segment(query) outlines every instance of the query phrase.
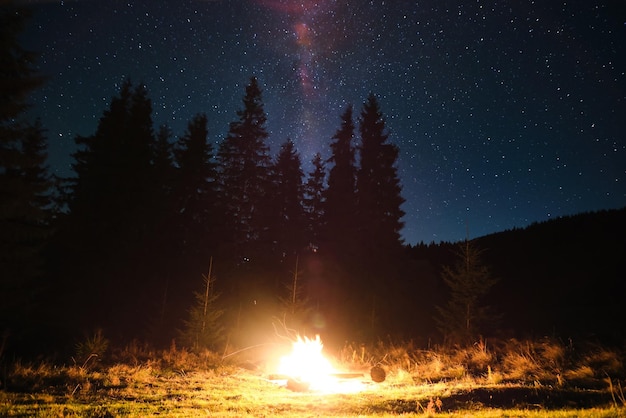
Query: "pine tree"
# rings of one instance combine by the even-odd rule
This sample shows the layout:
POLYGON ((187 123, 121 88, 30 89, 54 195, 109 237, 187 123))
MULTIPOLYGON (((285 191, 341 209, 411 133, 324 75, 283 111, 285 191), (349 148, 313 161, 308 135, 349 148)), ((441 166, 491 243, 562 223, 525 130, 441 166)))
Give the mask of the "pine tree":
MULTIPOLYGON (((34 123, 25 127, 23 134, 22 149, 24 164, 21 170, 21 176, 23 180, 21 191, 27 198, 21 201, 25 205, 18 209, 22 216, 22 225, 25 229, 25 235, 35 247, 31 247, 34 254, 39 253, 47 239, 52 232, 54 214, 52 210, 54 204, 52 196, 52 189, 53 183, 47 167, 47 139, 41 122, 38 118, 34 123)), ((41 265, 32 264, 28 268, 41 268, 41 265)))
MULTIPOLYGON (((43 288, 38 280, 42 278, 43 256, 42 250, 50 233, 50 194, 52 185, 46 166, 46 138, 40 121, 28 122, 25 112, 28 108, 27 95, 42 83, 42 78, 36 75, 34 64, 35 55, 19 46, 19 37, 29 13, 24 9, 3 3, 0 7, 0 301, 0 333, 13 332, 14 337, 25 331, 25 322, 35 302, 35 294, 43 288)), ((0 341, 0 357, 2 350, 0 341)))
POLYGON ((176 221, 178 217, 178 206, 176 202, 174 191, 176 187, 172 138, 173 134, 170 128, 166 125, 161 125, 157 130, 155 140, 153 155, 154 180, 160 197, 153 208, 155 220, 155 229, 160 237, 149 244, 150 252, 155 258, 151 275, 152 282, 150 285, 154 290, 155 299, 153 303, 157 312, 151 319, 147 331, 147 336, 153 344, 163 345, 169 343, 175 337, 180 326, 181 314, 188 306, 189 294, 173 283, 180 283, 181 271, 181 250, 176 238, 180 232, 180 228, 176 221), (177 298, 183 292, 185 302, 179 304, 177 298))
POLYGON ((185 328, 181 333, 182 342, 196 351, 203 349, 210 349, 215 350, 224 338, 224 329, 221 323, 221 319, 223 315, 223 310, 218 307, 218 302, 220 295, 215 290, 215 278, 212 274, 212 259, 211 257, 208 274, 203 277, 203 283, 202 290, 194 292, 195 302, 190 310, 188 319, 184 322, 185 328))
POLYGON ((499 316, 493 313, 489 307, 484 304, 484 298, 492 287, 498 280, 491 275, 488 267, 481 262, 481 250, 467 239, 460 247, 456 264, 444 267, 442 275, 443 280, 450 290, 450 297, 446 305, 437 307, 438 315, 437 320, 440 330, 448 342, 455 343, 471 343, 488 331, 498 322, 499 316))
POLYGON ((158 308, 156 303, 158 286, 150 286, 161 269, 159 262, 163 257, 155 257, 155 243, 160 239, 158 226, 163 220, 164 209, 163 184, 156 182, 163 177, 155 171, 157 146, 152 125, 152 106, 145 85, 134 87, 127 79, 122 85, 118 96, 112 98, 109 109, 105 110, 93 135, 75 138, 79 149, 74 155, 76 177, 70 181, 71 195, 68 200, 69 213, 63 221, 57 256, 57 274, 64 282, 62 288, 68 293, 67 297, 80 304, 73 309, 86 311, 81 317, 88 323, 82 327, 109 325, 118 329, 120 334, 135 335, 144 328, 146 319, 155 317, 150 311, 158 308), (87 301, 88 289, 98 294, 101 305, 97 306, 87 301), (129 317, 121 321, 122 312, 129 317), (70 292, 78 293, 73 299, 70 292))
POLYGON ((158 202, 160 184, 155 183, 155 173, 153 169, 155 147, 151 116, 151 104, 144 86, 133 89, 130 81, 126 80, 121 87, 119 95, 112 99, 109 109, 105 111, 94 134, 87 137, 78 136, 76 140, 79 150, 74 154, 75 162, 73 166, 76 176, 71 182, 71 194, 68 205, 72 223, 78 230, 93 236, 100 236, 100 245, 105 247, 114 246, 122 246, 127 251, 132 252, 146 237, 150 230, 154 206, 158 202))
MULTIPOLYGON (((154 168, 154 154, 156 141, 153 128, 152 111, 152 103, 145 85, 140 83, 134 89, 131 99, 124 141, 124 148, 123 155, 117 156, 117 161, 122 162, 118 167, 118 175, 125 179, 124 189, 119 190, 126 199, 127 210, 131 226, 130 231, 136 235, 130 239, 136 239, 137 249, 144 248, 148 249, 148 245, 153 241, 154 226, 156 221, 155 216, 159 213, 157 209, 161 203, 160 184, 155 183, 156 175, 154 168), (123 195, 123 191, 129 192, 127 196, 123 195)), ((133 253, 135 248, 130 249, 133 253)), ((148 254, 144 252, 144 257, 148 254)))
POLYGON ((290 280, 284 284, 284 290, 283 295, 279 297, 282 312, 281 325, 289 334, 302 335, 306 334, 305 328, 312 311, 311 303, 306 293, 303 278, 303 271, 299 269, 299 257, 295 257, 295 267, 291 274, 290 280))
POLYGON ((331 145, 332 155, 328 162, 333 164, 328 177, 328 185, 325 196, 324 213, 324 225, 325 229, 323 241, 327 247, 326 251, 343 258, 349 257, 357 242, 356 231, 357 226, 355 216, 357 208, 356 203, 356 174, 354 140, 354 128, 352 106, 348 106, 341 118, 341 126, 333 137, 334 141, 331 145))
POLYGON ((24 322, 36 307, 46 286, 43 281, 44 273, 44 249, 51 234, 53 217, 51 195, 52 185, 46 164, 46 138, 38 120, 31 126, 22 126, 20 135, 19 163, 3 170, 0 175, 0 188, 3 199, 0 205, 0 268, 2 272, 0 282, 0 330, 12 327, 13 336, 21 337, 25 327, 24 322))
POLYGON ((184 235, 181 243, 187 248, 184 252, 202 255, 202 263, 206 264, 206 259, 212 251, 209 247, 214 241, 209 239, 213 230, 212 225, 215 221, 214 217, 215 213, 213 209, 216 204, 216 167, 213 157, 213 148, 208 139, 207 118, 205 114, 197 114, 189 123, 185 134, 179 139, 175 153, 177 169, 176 183, 177 203, 177 210, 180 220, 178 226, 184 235))
POLYGON ((312 161, 313 168, 309 175, 306 183, 304 187, 304 202, 303 204, 306 215, 306 227, 308 244, 316 249, 320 244, 320 233, 324 228, 324 208, 325 202, 324 197, 326 189, 325 180, 326 176, 325 165, 320 153, 316 153, 312 161))
POLYGON ((173 133, 169 126, 165 125, 160 125, 156 134, 153 155, 153 164, 156 184, 160 185, 159 189, 161 198, 167 197, 169 201, 173 190, 174 169, 173 146, 172 141, 173 133))
POLYGON ((300 157, 295 148, 294 144, 290 139, 282 144, 272 169, 272 204, 274 208, 272 212, 273 216, 270 228, 277 254, 281 257, 298 254, 305 245, 305 228, 303 202, 303 187, 302 180, 304 175, 301 166, 300 157))
POLYGON ((76 140, 79 150, 74 154, 75 162, 73 166, 76 176, 73 183, 69 209, 73 216, 99 217, 98 222, 109 231, 115 224, 115 231, 137 242, 149 227, 147 215, 151 213, 151 208, 158 196, 158 186, 155 182, 154 159, 156 147, 151 116, 152 107, 145 86, 141 85, 133 89, 131 82, 127 79, 121 87, 119 96, 113 98, 109 107, 100 120, 95 134, 88 137, 77 136, 76 140))
POLYGON ((5 167, 7 146, 17 138, 11 134, 12 126, 19 117, 23 116, 25 112, 30 106, 26 98, 30 92, 41 86, 45 79, 36 73, 35 66, 36 54, 23 48, 20 44, 19 36, 22 31, 27 20, 30 16, 28 9, 12 5, 4 1, 0 8, 0 90, 1 94, 0 107, 0 136, 2 147, 0 157, 0 161, 5 167))
POLYGON ((219 145, 217 155, 221 212, 224 217, 223 228, 219 236, 223 246, 227 246, 225 256, 237 261, 250 259, 259 248, 258 244, 264 233, 264 224, 269 211, 267 204, 270 197, 268 192, 270 163, 269 148, 265 142, 269 134, 265 128, 266 116, 263 106, 262 93, 256 78, 251 78, 243 99, 243 108, 237 112, 238 119, 230 124, 229 131, 226 137, 219 145))
POLYGON ((402 242, 400 232, 403 226, 401 219, 405 215, 400 206, 405 202, 401 195, 401 188, 396 166, 398 155, 398 148, 393 144, 388 143, 388 134, 385 127, 385 121, 375 96, 370 94, 362 110, 359 121, 359 125, 361 137, 360 156, 360 167, 357 175, 358 213, 361 242, 364 246, 364 258, 369 260, 389 254, 399 253, 402 242))
POLYGON ((124 154, 129 110, 132 92, 132 86, 130 81, 126 80, 122 85, 118 96, 112 98, 109 109, 105 110, 100 120, 95 134, 87 137, 78 135, 75 139, 78 149, 73 155, 75 161, 72 166, 76 176, 68 180, 69 184, 68 209, 72 216, 71 220, 78 230, 82 230, 81 222, 93 227, 101 225, 103 230, 110 230, 109 223, 116 224, 112 217, 117 214, 122 215, 126 213, 123 207, 111 207, 122 200, 115 197, 118 191, 124 191, 124 178, 120 174, 121 159, 124 154))
MULTIPOLYGON (((198 274, 204 267, 217 244, 214 234, 216 195, 216 171, 212 145, 208 140, 207 118, 205 114, 196 114, 189 122, 184 133, 176 142, 172 148, 173 160, 170 167, 171 175, 169 191, 163 195, 166 215, 159 229, 168 239, 155 241, 154 254, 168 254, 158 263, 163 266, 154 278, 160 278, 159 286, 161 290, 160 326, 162 330, 154 335, 161 335, 169 329, 180 327, 181 315, 189 306, 198 274)), ((161 165, 167 170, 167 161, 163 161, 161 165)), ((157 134, 157 143, 164 142, 163 138, 159 141, 157 134)), ((161 148, 168 148, 165 143, 161 148)))
POLYGON ((341 116, 341 125, 333 137, 333 141, 330 145, 332 154, 328 162, 332 164, 328 178, 328 186, 325 193, 323 230, 319 253, 324 261, 324 277, 328 282, 327 286, 332 286, 333 292, 322 302, 330 311, 325 314, 338 318, 332 325, 337 328, 334 332, 345 332, 356 329, 361 320, 361 296, 362 286, 359 275, 358 243, 356 211, 356 176, 353 115, 352 106, 348 106, 341 116))
POLYGON ((388 321, 397 320, 392 313, 397 307, 392 301, 397 297, 397 289, 401 289, 403 285, 392 280, 381 280, 385 277, 397 277, 396 271, 398 267, 402 241, 400 235, 400 231, 403 225, 401 219, 404 214, 400 207, 404 201, 401 195, 401 188, 396 166, 398 149, 395 145, 388 143, 388 135, 385 125, 385 121, 375 96, 370 94, 362 109, 359 120, 359 128, 361 139, 359 150, 360 164, 357 174, 357 194, 358 208, 355 216, 358 220, 359 237, 357 250, 359 254, 362 297, 365 305, 363 309, 369 311, 369 331, 375 334, 383 316, 388 321))

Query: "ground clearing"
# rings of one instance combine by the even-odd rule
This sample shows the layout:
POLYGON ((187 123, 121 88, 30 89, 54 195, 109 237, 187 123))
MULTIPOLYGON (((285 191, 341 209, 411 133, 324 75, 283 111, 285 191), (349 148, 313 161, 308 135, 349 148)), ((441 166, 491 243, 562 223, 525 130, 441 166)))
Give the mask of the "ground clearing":
POLYGON ((553 387, 548 385, 512 383, 496 384, 479 383, 475 380, 463 379, 433 383, 417 382, 408 374, 391 372, 385 382, 373 383, 366 374, 362 380, 366 388, 358 393, 331 394, 292 391, 270 379, 263 373, 233 366, 221 367, 205 371, 163 370, 147 364, 133 366, 117 365, 92 371, 78 368, 43 370, 32 369, 33 374, 25 373, 21 380, 15 378, 0 394, 0 415, 12 417, 72 417, 160 416, 175 417, 205 416, 222 417, 331 417, 431 416, 526 417, 615 417, 626 416, 626 407, 617 400, 608 388, 553 387))

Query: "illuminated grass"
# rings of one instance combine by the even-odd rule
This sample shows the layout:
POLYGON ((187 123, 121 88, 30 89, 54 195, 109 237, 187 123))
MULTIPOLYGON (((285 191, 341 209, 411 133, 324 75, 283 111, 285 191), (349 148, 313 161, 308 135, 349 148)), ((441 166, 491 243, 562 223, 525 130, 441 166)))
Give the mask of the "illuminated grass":
POLYGON ((37 416, 41 417, 74 416, 110 417, 117 416, 222 416, 227 417, 250 416, 258 417, 355 416, 395 416, 399 414, 414 415, 462 416, 470 411, 475 416, 525 416, 532 417, 555 416, 568 417, 572 416, 607 417, 626 414, 626 408, 617 408, 606 403, 610 400, 607 392, 570 390, 561 391, 550 388, 534 388, 521 385, 477 385, 470 382, 458 382, 426 384, 369 383, 365 392, 348 395, 327 395, 293 392, 249 371, 234 369, 218 371, 162 374, 154 370, 140 368, 122 371, 117 370, 119 382, 98 376, 91 381, 88 377, 77 390, 68 391, 73 385, 44 389, 37 393, 0 392, 0 416, 37 416), (566 404, 590 404, 588 408, 576 407, 569 409, 566 404), (521 406, 506 407, 516 401, 521 406))
POLYGON ((67 417, 165 416, 170 417, 206 416, 221 417, 378 417, 406 416, 549 417, 626 417, 622 375, 600 376, 600 368, 616 373, 624 367, 616 353, 595 349, 574 363, 556 347, 523 345, 507 346, 503 351, 476 346, 456 351, 414 350, 409 346, 367 348, 360 351, 357 357, 351 356, 346 369, 364 371, 365 390, 355 394, 324 394, 312 392, 295 392, 270 380, 268 370, 247 370, 235 364, 223 364, 218 356, 208 353, 198 355, 174 349, 161 353, 130 357, 107 366, 96 364, 92 367, 13 364, 0 392, 0 416, 67 417), (387 370, 387 379, 380 384, 369 380, 367 370, 375 358, 387 370), (560 381, 555 375, 565 375, 560 381))

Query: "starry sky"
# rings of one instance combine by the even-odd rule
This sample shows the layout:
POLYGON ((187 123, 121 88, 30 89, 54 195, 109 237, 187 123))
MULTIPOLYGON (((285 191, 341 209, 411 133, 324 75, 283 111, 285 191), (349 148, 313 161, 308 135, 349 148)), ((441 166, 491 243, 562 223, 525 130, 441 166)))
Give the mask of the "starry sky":
POLYGON ((125 78, 145 83, 153 102, 155 127, 166 123, 180 136, 194 114, 207 113, 211 141, 220 142, 241 106, 245 86, 253 75, 262 85, 272 156, 288 137, 296 143, 306 172, 316 151, 328 158, 331 138, 340 125, 340 115, 350 103, 358 113, 369 92, 377 94, 392 142, 400 148, 398 168, 406 201, 403 236, 407 244, 460 240, 582 212, 626 207, 626 2, 590 0, 216 0, 18 0, 32 7, 34 14, 22 36, 22 46, 39 53, 37 71, 49 77, 47 84, 32 94, 33 112, 48 130, 51 169, 58 175, 70 175, 75 135, 92 135, 100 118, 125 78))

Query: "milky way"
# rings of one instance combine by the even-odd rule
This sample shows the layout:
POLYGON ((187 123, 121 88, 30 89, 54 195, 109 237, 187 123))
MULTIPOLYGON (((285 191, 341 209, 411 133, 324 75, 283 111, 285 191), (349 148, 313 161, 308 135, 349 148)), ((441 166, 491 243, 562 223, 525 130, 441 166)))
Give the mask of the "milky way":
POLYGON ((339 127, 339 116, 350 102, 358 110, 370 91, 378 95, 391 138, 400 148, 399 170, 406 200, 403 236, 407 243, 453 241, 473 237, 579 212, 626 206, 626 5, 620 1, 471 1, 195 0, 173 1, 157 0, 137 2, 112 0, 23 1, 35 10, 23 37, 23 45, 41 54, 36 68, 50 80, 32 96, 33 111, 49 130, 51 165, 56 174, 68 175, 74 136, 94 133, 99 118, 125 78, 145 83, 153 101, 155 126, 166 123, 180 136, 190 118, 200 111, 209 115, 211 141, 220 142, 241 105, 245 85, 251 76, 257 76, 263 88, 272 154, 289 137, 297 144, 306 172, 316 151, 328 157, 331 137, 339 127))

